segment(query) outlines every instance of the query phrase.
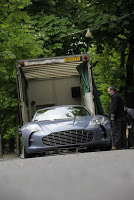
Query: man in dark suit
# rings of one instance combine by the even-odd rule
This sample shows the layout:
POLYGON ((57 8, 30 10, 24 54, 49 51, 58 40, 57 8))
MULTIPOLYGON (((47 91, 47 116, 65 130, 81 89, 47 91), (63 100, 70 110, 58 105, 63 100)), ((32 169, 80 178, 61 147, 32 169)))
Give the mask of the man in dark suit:
POLYGON ((108 93, 109 93, 111 97, 110 112, 110 118, 112 122, 113 133, 112 138, 113 136, 113 145, 112 149, 114 150, 117 149, 121 149, 122 147, 122 136, 123 138, 122 133, 123 135, 122 131, 124 116, 124 106, 122 97, 116 92, 115 87, 111 85, 111 86, 108 87, 108 93))
POLYGON ((133 148, 134 146, 134 108, 129 108, 125 106, 124 105, 124 110, 126 114, 126 121, 129 135, 128 133, 128 148, 133 148))

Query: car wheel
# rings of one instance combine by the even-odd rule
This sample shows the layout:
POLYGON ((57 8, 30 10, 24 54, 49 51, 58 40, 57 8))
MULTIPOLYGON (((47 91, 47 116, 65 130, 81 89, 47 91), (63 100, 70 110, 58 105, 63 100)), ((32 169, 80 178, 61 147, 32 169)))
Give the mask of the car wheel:
POLYGON ((26 150, 25 151, 25 147, 23 145, 22 153, 20 157, 23 158, 29 158, 33 157, 33 154, 28 154, 26 150))
POLYGON ((111 150, 110 146, 103 146, 98 149, 101 151, 107 151, 111 150))
POLYGON ((110 145, 106 146, 102 146, 99 148, 101 152, 102 151, 110 151, 112 148, 112 141, 110 141, 110 145))

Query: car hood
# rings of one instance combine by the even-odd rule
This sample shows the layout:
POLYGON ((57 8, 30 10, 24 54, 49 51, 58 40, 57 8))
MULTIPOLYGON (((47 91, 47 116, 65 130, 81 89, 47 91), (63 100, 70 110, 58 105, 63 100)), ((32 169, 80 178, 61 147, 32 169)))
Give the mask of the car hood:
POLYGON ((48 129, 52 132, 62 131, 67 130, 82 129, 86 128, 86 127, 89 123, 92 118, 92 116, 88 116, 84 117, 77 117, 69 119, 61 120, 45 121, 35 122, 40 126, 41 126, 44 131, 47 129, 48 129))

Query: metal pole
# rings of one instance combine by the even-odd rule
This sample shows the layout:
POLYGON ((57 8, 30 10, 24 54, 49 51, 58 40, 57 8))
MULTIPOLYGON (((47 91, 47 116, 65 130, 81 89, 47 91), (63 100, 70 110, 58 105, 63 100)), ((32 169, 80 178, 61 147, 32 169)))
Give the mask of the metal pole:
POLYGON ((92 70, 91 66, 89 62, 89 60, 87 64, 88 64, 88 70, 89 82, 90 86, 91 98, 92 110, 91 110, 94 115, 95 113, 95 102, 93 88, 93 83, 92 70))

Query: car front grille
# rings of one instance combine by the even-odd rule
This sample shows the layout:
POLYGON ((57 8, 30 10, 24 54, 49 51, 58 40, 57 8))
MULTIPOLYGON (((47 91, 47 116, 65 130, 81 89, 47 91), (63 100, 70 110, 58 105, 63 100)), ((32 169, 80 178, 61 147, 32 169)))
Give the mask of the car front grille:
POLYGON ((75 144, 81 144, 85 143, 90 142, 93 140, 93 133, 88 131, 82 130, 77 130, 79 131, 73 130, 69 131, 64 131, 60 132, 52 133, 49 135, 45 137, 43 137, 43 143, 48 146, 55 146, 75 144))

